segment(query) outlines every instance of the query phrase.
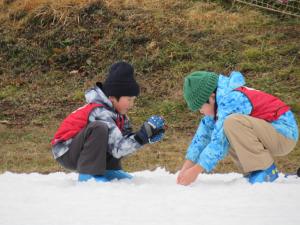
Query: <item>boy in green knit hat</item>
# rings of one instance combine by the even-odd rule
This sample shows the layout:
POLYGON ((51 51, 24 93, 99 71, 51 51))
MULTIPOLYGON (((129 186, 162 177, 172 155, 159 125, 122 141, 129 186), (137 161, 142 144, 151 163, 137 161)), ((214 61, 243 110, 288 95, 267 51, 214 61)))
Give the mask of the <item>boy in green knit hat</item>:
POLYGON ((184 97, 189 108, 193 111, 199 111, 204 116, 188 149, 187 148, 186 159, 177 178, 177 184, 188 185, 195 181, 200 173, 205 172, 211 172, 215 167, 219 161, 229 154, 241 172, 245 175, 250 183, 267 182, 271 182, 277 179, 278 175, 278 171, 274 163, 274 156, 283 156, 288 154, 296 145, 298 138, 298 127, 294 116, 289 107, 279 99, 267 93, 244 86, 245 82, 243 75, 239 72, 234 71, 228 77, 210 72, 202 71, 196 71, 186 77, 184 83, 184 97))

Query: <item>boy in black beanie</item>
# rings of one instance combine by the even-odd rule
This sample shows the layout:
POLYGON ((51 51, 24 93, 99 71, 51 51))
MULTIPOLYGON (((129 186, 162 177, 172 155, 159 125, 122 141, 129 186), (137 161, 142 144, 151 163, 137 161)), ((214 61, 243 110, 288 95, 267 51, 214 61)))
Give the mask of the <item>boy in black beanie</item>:
POLYGON ((78 181, 84 181, 92 179, 103 182, 115 179, 131 178, 131 175, 125 172, 121 169, 120 160, 122 157, 134 152, 142 146, 148 143, 158 142, 163 138, 165 123, 163 118, 159 116, 152 116, 141 126, 140 130, 134 133, 132 131, 131 125, 126 114, 133 106, 135 98, 140 94, 139 86, 134 77, 134 70, 132 66, 125 62, 117 62, 111 66, 107 78, 103 84, 99 82, 92 88, 86 91, 85 96, 87 104, 70 114, 62 123, 51 141, 54 158, 65 168, 78 171, 79 173, 78 181))

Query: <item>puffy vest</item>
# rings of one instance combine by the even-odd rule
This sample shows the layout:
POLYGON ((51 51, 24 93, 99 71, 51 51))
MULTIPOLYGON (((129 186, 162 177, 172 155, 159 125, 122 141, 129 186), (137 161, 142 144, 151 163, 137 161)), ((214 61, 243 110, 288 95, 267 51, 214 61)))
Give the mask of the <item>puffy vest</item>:
MULTIPOLYGON (((51 141, 52 146, 58 143, 59 142, 63 142, 75 136, 88 124, 89 116, 92 110, 97 107, 104 107, 102 104, 92 103, 83 106, 74 111, 70 114, 63 120, 54 136, 54 137, 51 141)), ((116 122, 119 129, 122 131, 122 130, 124 126, 124 116, 118 116, 118 118, 116 122)))
POLYGON ((290 110, 290 108, 283 102, 278 98, 270 94, 254 89, 246 87, 243 86, 236 89, 235 90, 239 91, 246 95, 250 101, 252 105, 252 110, 250 116, 251 116, 271 122, 278 119, 281 115, 290 110))

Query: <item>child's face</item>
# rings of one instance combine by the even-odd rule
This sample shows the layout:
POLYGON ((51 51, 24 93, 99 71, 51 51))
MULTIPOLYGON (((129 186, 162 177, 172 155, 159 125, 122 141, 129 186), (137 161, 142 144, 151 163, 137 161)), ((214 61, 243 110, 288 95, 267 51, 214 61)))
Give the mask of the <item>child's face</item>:
POLYGON ((200 113, 206 116, 214 116, 215 114, 215 94, 213 93, 209 98, 209 103, 207 103, 203 104, 203 105, 199 110, 200 113))
POLYGON ((129 110, 130 109, 134 106, 134 102, 136 98, 135 96, 124 96, 120 97, 119 101, 114 97, 109 97, 113 105, 117 112, 119 112, 121 114, 125 115, 129 110))

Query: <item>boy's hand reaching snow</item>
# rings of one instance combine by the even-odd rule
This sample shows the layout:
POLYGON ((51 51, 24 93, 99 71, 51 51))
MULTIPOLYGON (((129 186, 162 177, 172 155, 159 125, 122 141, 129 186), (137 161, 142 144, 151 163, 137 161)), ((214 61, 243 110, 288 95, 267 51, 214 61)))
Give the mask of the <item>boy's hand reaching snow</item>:
POLYGON ((165 126, 166 127, 164 118, 160 116, 151 116, 142 126, 140 130, 137 132, 135 137, 138 142, 143 145, 143 144, 150 143, 154 143, 159 141, 163 138, 165 130, 165 126))
POLYGON ((177 179, 177 183, 183 185, 188 185, 194 182, 197 178, 199 174, 203 172, 203 168, 199 165, 197 164, 193 164, 192 167, 190 163, 189 165, 190 167, 181 171, 178 176, 177 179))
POLYGON ((194 166, 195 164, 195 163, 189 160, 185 160, 185 161, 177 177, 177 182, 179 185, 179 181, 182 177, 185 171, 190 168, 194 166))

